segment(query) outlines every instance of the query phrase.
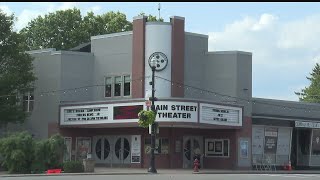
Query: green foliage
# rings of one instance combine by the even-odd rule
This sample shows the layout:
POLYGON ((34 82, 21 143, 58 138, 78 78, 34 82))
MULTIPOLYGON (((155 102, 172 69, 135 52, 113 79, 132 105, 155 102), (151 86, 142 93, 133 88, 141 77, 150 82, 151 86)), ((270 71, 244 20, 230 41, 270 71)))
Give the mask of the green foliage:
POLYGON ((84 168, 82 162, 80 161, 68 161, 63 163, 63 168, 65 173, 75 173, 84 172, 84 168))
POLYGON ((36 49, 51 48, 55 48, 58 50, 66 50, 77 46, 82 43, 89 42, 91 36, 132 30, 132 23, 127 20, 125 14, 119 12, 115 12, 111 11, 104 14, 95 16, 93 12, 88 12, 86 16, 82 18, 81 14, 80 9, 74 8, 75 9, 60 10, 53 13, 46 14, 44 17, 40 16, 28 23, 27 27, 23 28, 20 32, 24 36, 28 49, 32 50, 36 49))
POLYGON ((35 142, 34 155, 34 160, 32 164, 32 170, 35 172, 42 172, 48 169, 51 169, 62 168, 62 163, 63 151, 65 147, 63 137, 59 135, 56 135, 52 136, 48 139, 35 142))
MULTIPOLYGON (((156 21, 163 22, 164 21, 163 18, 160 17, 160 19, 155 16, 154 16, 150 14, 147 16, 147 21, 149 22, 156 21)), ((144 12, 142 12, 138 15, 145 15, 146 16, 144 12)))
POLYGON ((20 132, 22 133, 13 134, 7 137, 0 139, 0 153, 3 157, 3 160, 2 165, 6 167, 10 173, 29 173, 31 169, 31 164, 33 160, 34 156, 33 150, 34 144, 32 137, 29 133, 25 132, 20 132))
POLYGON ((6 167, 10 173, 28 173, 32 172, 35 173, 39 173, 43 172, 48 169, 57 168, 62 168, 62 159, 63 155, 64 143, 63 137, 59 135, 55 135, 45 140, 34 140, 30 134, 26 132, 20 132, 22 133, 12 134, 7 137, 0 139, 0 153, 3 158, 3 163, 2 165, 6 167))
POLYGON ((316 103, 320 103, 320 66, 317 62, 316 64, 311 73, 310 72, 311 77, 305 77, 310 81, 310 85, 309 86, 302 89, 301 93, 297 92, 295 92, 296 95, 300 95, 302 96, 298 99, 301 101, 306 102, 316 103))
POLYGON ((154 123, 156 116, 156 115, 153 111, 149 111, 143 110, 138 113, 139 121, 138 119, 139 126, 146 128, 149 127, 150 124, 154 123))
POLYGON ((22 46, 24 41, 21 35, 13 31, 14 15, 6 15, 0 9, 0 118, 0 126, 6 126, 9 122, 13 123, 22 122, 26 119, 27 115, 23 110, 21 105, 18 102, 20 101, 17 95, 18 92, 23 93, 30 89, 35 79, 32 63, 33 59, 29 54, 25 53, 25 48, 26 47, 22 46))

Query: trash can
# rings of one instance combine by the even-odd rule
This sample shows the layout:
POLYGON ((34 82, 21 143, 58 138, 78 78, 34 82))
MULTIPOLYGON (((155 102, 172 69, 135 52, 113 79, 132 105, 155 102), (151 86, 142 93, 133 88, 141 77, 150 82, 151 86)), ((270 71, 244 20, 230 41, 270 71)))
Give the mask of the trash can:
POLYGON ((88 153, 87 155, 87 159, 83 159, 84 172, 94 172, 95 162, 95 160, 91 158, 91 154, 88 153))

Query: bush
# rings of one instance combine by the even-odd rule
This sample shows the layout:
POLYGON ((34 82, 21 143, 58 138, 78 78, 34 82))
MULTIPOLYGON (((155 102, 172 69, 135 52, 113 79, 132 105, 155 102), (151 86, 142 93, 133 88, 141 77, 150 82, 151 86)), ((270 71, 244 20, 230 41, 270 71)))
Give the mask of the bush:
POLYGON ((51 169, 62 168, 62 161, 64 146, 64 141, 62 136, 58 135, 53 135, 55 136, 52 136, 48 139, 35 142, 34 153, 34 160, 32 164, 32 170, 35 172, 42 172, 48 169, 51 169))
POLYGON ((29 133, 25 132, 20 132, 22 133, 12 134, 7 137, 0 139, 0 153, 3 157, 3 160, 2 165, 6 167, 8 169, 9 173, 30 173, 31 168, 31 164, 34 158, 33 156, 33 152, 34 142, 31 135, 29 133))
POLYGON ((41 173, 48 169, 62 168, 63 154, 65 147, 63 137, 59 135, 55 135, 45 140, 34 140, 30 134, 26 132, 20 132, 22 133, 13 134, 7 137, 0 139, 0 153, 3 157, 2 164, 11 173, 41 173))
POLYGON ((80 161, 68 161, 63 163, 63 168, 65 173, 75 173, 84 172, 84 168, 82 162, 80 161))

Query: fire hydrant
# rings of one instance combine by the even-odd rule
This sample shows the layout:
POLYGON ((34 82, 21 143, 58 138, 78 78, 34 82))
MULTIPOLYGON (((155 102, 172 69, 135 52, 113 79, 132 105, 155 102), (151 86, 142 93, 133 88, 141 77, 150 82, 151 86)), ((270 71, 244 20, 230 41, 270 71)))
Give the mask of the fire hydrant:
POLYGON ((193 164, 194 164, 194 172, 199 172, 200 161, 199 163, 199 161, 196 157, 193 164))

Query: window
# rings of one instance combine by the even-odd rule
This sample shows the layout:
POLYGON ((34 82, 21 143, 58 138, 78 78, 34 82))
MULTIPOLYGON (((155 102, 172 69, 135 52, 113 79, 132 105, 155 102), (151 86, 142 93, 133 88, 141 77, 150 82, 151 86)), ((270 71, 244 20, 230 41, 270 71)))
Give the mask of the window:
POLYGON ((122 80, 121 76, 117 76, 115 77, 114 86, 114 96, 121 96, 121 85, 122 81, 121 78, 122 80))
POLYGON ((205 156, 208 157, 229 157, 229 139, 206 139, 205 142, 205 156))
POLYGON ((23 107, 24 111, 29 112, 31 112, 33 110, 34 104, 34 97, 33 92, 28 92, 24 94, 23 99, 23 107))
POLYGON ((125 76, 124 77, 124 96, 130 96, 130 85, 131 79, 129 75, 125 76))
POLYGON ((130 96, 131 94, 131 76, 129 75, 125 75, 123 76, 113 76, 105 77, 105 97, 113 97, 130 96))
MULTIPOLYGON (((155 154, 168 154, 169 152, 169 142, 168 138, 156 138, 155 147, 155 154)), ((146 138, 145 140, 145 144, 144 146, 145 150, 145 154, 150 154, 151 150, 151 138, 146 138)))
POLYGON ((112 83, 112 78, 110 77, 106 77, 105 80, 105 97, 111 97, 112 83))

